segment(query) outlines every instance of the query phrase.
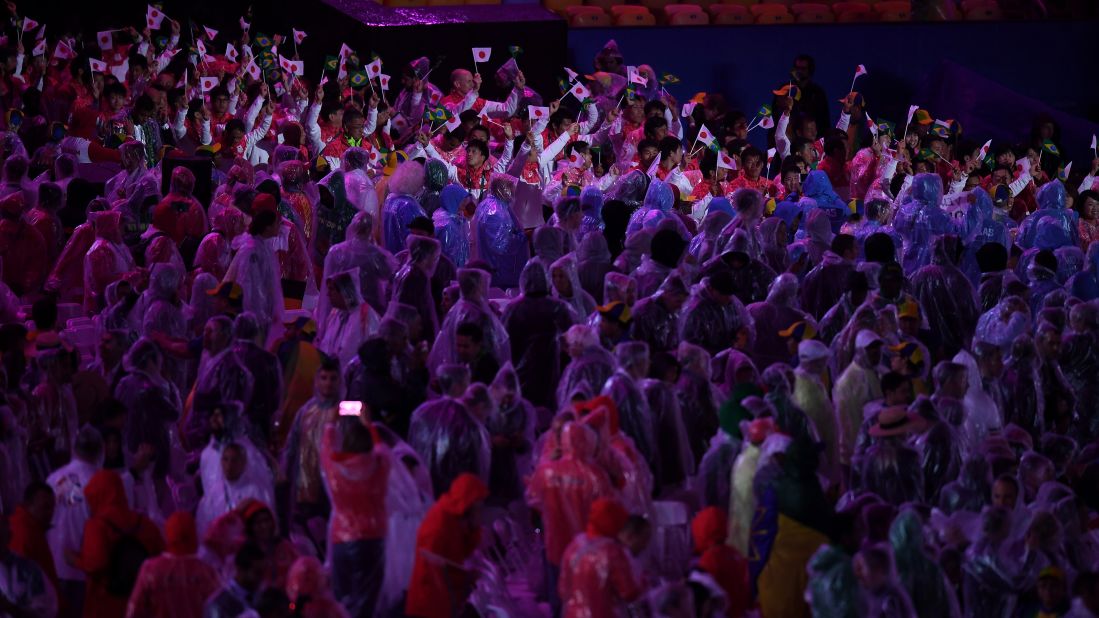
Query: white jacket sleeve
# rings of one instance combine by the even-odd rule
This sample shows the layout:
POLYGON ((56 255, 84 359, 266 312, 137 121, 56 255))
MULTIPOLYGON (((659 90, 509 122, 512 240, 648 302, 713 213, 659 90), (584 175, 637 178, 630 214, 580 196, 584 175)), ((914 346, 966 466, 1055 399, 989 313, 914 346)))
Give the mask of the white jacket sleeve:
POLYGON ((1078 188, 1078 193, 1083 193, 1084 191, 1091 190, 1094 186, 1095 181, 1096 177, 1090 174, 1085 177, 1081 183, 1078 188))
POLYGON ((947 193, 947 195, 951 195, 961 193, 964 189, 969 175, 962 172, 957 178, 950 183, 947 193))
POLYGON ((378 113, 377 108, 370 108, 365 116, 365 124, 363 130, 364 136, 373 134, 377 127, 377 119, 378 113))
MULTIPOLYGON (((484 106, 483 111, 489 113, 500 113, 509 116, 514 115, 518 107, 520 97, 521 89, 517 88, 513 88, 504 102, 500 102, 486 101, 484 106)), ((475 95, 474 101, 477 100, 475 95)))
POLYGON ((306 132, 307 144, 312 153, 319 153, 324 149, 324 144, 321 138, 321 133, 318 122, 320 110, 320 102, 313 102, 307 109, 302 118, 302 124, 306 132))
POLYGON ((246 151, 254 148, 258 142, 262 140, 269 130, 273 119, 271 114, 265 114, 263 118, 252 130, 247 133, 245 137, 247 144, 246 151))
POLYGON ((847 131, 850 124, 851 116, 847 113, 842 113, 836 123, 836 128, 841 131, 847 131))
POLYGON ((178 141, 182 139, 186 134, 186 130, 185 123, 187 111, 188 111, 186 107, 181 107, 172 119, 171 127, 174 138, 178 141))
POLYGON ((569 133, 565 132, 558 136, 556 140, 543 150, 539 157, 539 167, 544 169, 547 165, 551 165, 558 155, 563 151, 569 140, 569 133))
POLYGON ((580 123, 580 127, 579 132, 582 134, 594 133, 596 128, 599 126, 598 123, 599 116, 596 106, 592 104, 586 105, 587 119, 580 123))
POLYGON ((246 111, 243 121, 246 131, 250 131, 253 129, 256 119, 265 103, 265 98, 259 95, 251 104, 246 111))
POLYGON ((790 119, 789 112, 784 112, 776 122, 775 133, 775 144, 780 158, 784 159, 790 155, 791 143, 787 135, 787 131, 790 119))
POLYGON ((505 174, 512 160, 514 148, 514 141, 506 141, 501 154, 493 168, 493 172, 496 174, 505 174))

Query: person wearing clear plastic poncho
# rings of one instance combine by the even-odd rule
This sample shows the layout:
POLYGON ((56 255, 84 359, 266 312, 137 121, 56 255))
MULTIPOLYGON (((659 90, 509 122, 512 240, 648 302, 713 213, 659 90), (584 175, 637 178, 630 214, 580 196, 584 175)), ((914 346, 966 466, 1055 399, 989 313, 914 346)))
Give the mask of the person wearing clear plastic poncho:
POLYGON ((550 296, 549 274, 544 264, 539 259, 532 259, 523 269, 519 282, 521 295, 505 307, 502 320, 510 339, 511 359, 519 376, 526 397, 534 405, 555 409, 555 389, 560 375, 559 352, 559 337, 571 326, 577 322, 577 316, 568 304, 550 296))
POLYGON ((355 211, 369 213, 376 220, 381 216, 375 184, 368 174, 370 154, 364 149, 357 146, 346 150, 341 157, 342 163, 339 169, 328 176, 333 177, 338 173, 342 173, 347 202, 355 211))
POLYGON ((1043 432, 1045 424, 1045 400, 1040 368, 1041 363, 1033 341, 1029 335, 1021 334, 1011 343, 1011 352, 1005 363, 1005 371, 1003 381, 1007 396, 1005 401, 1004 418, 1005 424, 1014 423, 1030 434, 1033 440, 1037 441, 1043 432))
POLYGON ((915 510, 905 509, 894 519, 889 532, 889 541, 892 548, 900 581, 912 600, 917 616, 926 617, 957 617, 961 615, 959 604, 954 591, 936 560, 926 554, 923 523, 915 510))
MULTIPOLYGON (((832 234, 838 233, 850 214, 850 210, 834 190, 827 173, 821 170, 811 171, 802 183, 802 196, 798 203, 802 216, 802 221, 806 222, 810 220, 812 211, 820 209, 827 217, 832 234)), ((798 239, 808 237, 804 231, 800 230, 797 235, 798 239)))
POLYGON ((130 249, 123 243, 120 214, 113 211, 95 213, 92 223, 95 229, 95 239, 84 258, 83 278, 84 286, 84 309, 91 311, 98 311, 106 305, 104 295, 108 285, 136 268, 130 249))
MULTIPOLYGON (((388 301, 388 291, 389 283, 397 269, 397 265, 391 253, 374 242, 374 227, 377 220, 367 213, 357 213, 352 219, 346 233, 346 240, 332 246, 324 260, 323 280, 327 281, 332 274, 358 268, 360 280, 359 288, 364 300, 380 314, 384 314, 388 301)), ((328 294, 321 294, 318 303, 317 316, 327 316, 329 305, 328 294)))
POLYGON ((597 304, 604 304, 604 289, 605 277, 612 269, 612 258, 606 238, 602 232, 588 233, 583 237, 576 252, 577 268, 581 287, 594 298, 597 304))
POLYGON ((664 228, 657 231, 652 237, 649 254, 643 257, 639 266, 631 275, 637 282, 638 296, 642 298, 653 295, 667 277, 679 264, 684 254, 687 244, 676 232, 670 229, 664 228))
POLYGON ((913 273, 921 267, 931 263, 932 251, 932 239, 936 236, 954 232, 954 223, 946 213, 941 210, 940 205, 943 193, 943 182, 939 174, 917 174, 913 180, 910 194, 900 205, 894 219, 894 228, 905 241, 902 262, 905 272, 913 273))
POLYGON ((1078 235, 1078 226, 1079 214, 1074 210, 1066 208, 1066 190, 1061 181, 1054 179, 1041 187, 1037 192, 1036 198, 1039 208, 1027 216, 1020 225, 1016 238, 1016 243, 1025 249, 1036 246, 1038 233, 1038 224, 1044 217, 1052 217, 1055 221, 1057 226, 1074 246, 1079 244, 1078 235))
POLYGON ((703 348, 682 341, 678 346, 677 355, 681 368, 677 389, 691 448, 696 461, 701 461, 709 444, 710 439, 719 429, 717 412, 719 394, 710 380, 710 356, 703 348))
POLYGON ((441 206, 441 191, 447 186, 449 179, 449 171, 446 164, 442 160, 431 158, 424 163, 425 177, 424 187, 418 202, 430 218, 441 206))
POLYGON ((268 504, 274 504, 274 478, 265 458, 244 433, 238 433, 243 411, 234 401, 217 406, 211 417, 211 442, 200 454, 200 477, 204 493, 196 511, 196 525, 200 535, 204 534, 214 520, 252 499, 268 504))
POLYGON ((518 376, 510 362, 502 366, 489 388, 495 406, 486 423, 491 443, 491 464, 489 476, 490 501, 505 507, 514 501, 523 499, 523 479, 528 476, 532 467, 531 455, 535 440, 534 432, 536 413, 532 405, 523 398, 518 376))
POLYGON ((1093 242, 1087 247, 1084 269, 1074 275, 1065 287, 1076 297, 1085 301, 1091 301, 1099 298, 1099 243, 1093 242))
POLYGON ((596 186, 592 185, 586 187, 581 191, 580 200, 582 215, 580 226, 577 235, 580 240, 586 237, 590 232, 602 233, 605 226, 602 216, 602 210, 604 199, 603 191, 596 186))
POLYGON ((115 396, 128 410, 125 433, 127 450, 131 455, 137 452, 142 444, 150 444, 156 451, 154 474, 157 479, 163 479, 168 472, 175 433, 170 426, 179 419, 182 407, 180 393, 172 383, 162 376, 163 356, 156 344, 151 339, 141 338, 131 347, 124 362, 129 374, 121 379, 115 389, 115 396))
POLYGON ((392 300, 416 308, 422 320, 423 338, 429 342, 433 342, 439 328, 435 302, 432 293, 431 280, 439 261, 441 255, 439 242, 433 238, 411 234, 404 240, 408 251, 408 260, 394 276, 392 300))
POLYGON ((1022 569, 1009 558, 1007 549, 1012 540, 1012 515, 1003 507, 992 506, 982 513, 980 534, 976 541, 966 550, 966 557, 962 564, 963 572, 963 597, 965 601, 964 615, 968 618, 1015 615, 1019 594, 1026 586, 1026 576, 1022 569))
MULTIPOLYGON (((313 235, 310 245, 310 250, 313 264, 322 266, 331 248, 347 239, 348 229, 354 217, 358 212, 348 199, 345 172, 337 169, 318 183, 318 199, 314 212, 313 235)), ((372 218, 377 216, 371 212, 372 218)))
POLYGON ((488 480, 491 460, 491 447, 489 435, 481 420, 474 416, 461 400, 445 396, 423 403, 411 415, 408 444, 414 449, 429 471, 437 497, 462 473, 467 472, 488 480))
MULTIPOLYGON (((912 601, 897 573, 889 546, 885 543, 877 543, 864 548, 855 555, 852 566, 860 587, 864 609, 862 614, 868 618, 915 618, 917 614, 912 601)), ((951 615, 944 612, 943 616, 951 615)))
POLYGON ((666 492, 672 492, 684 486, 687 479, 695 475, 696 463, 676 389, 681 367, 674 355, 666 351, 658 351, 653 355, 649 378, 641 381, 641 389, 651 412, 654 446, 657 452, 657 464, 654 475, 657 487, 666 492))
POLYGON ((581 287, 576 257, 573 253, 569 253, 554 261, 550 266, 550 274, 553 287, 553 296, 569 304, 578 319, 583 319, 593 314, 597 307, 594 298, 581 287))
POLYGON ((189 447, 198 448, 208 440, 208 418, 214 407, 224 401, 237 401, 246 406, 250 403, 256 386, 255 378, 232 349, 232 321, 224 316, 216 316, 208 321, 204 329, 203 340, 203 354, 191 398, 191 407, 183 424, 184 441, 189 447))
POLYGON ((263 210, 254 216, 250 224, 246 240, 231 262, 223 281, 237 283, 243 289, 243 310, 254 313, 260 323, 269 324, 268 342, 275 341, 281 335, 283 320, 284 303, 280 278, 279 262, 274 247, 277 243, 280 230, 278 216, 273 210, 263 210))
POLYGON ((719 271, 703 280, 702 286, 694 288, 692 295, 680 313, 680 340, 700 346, 713 355, 730 346, 749 347, 754 339, 754 326, 750 316, 739 299, 735 296, 736 286, 732 274, 726 271, 719 271))
POLYGON ((751 236, 745 229, 737 228, 724 247, 723 252, 703 265, 700 271, 702 276, 709 276, 722 271, 731 273, 736 297, 745 305, 765 300, 768 287, 777 275, 764 263, 751 255, 751 236))
POLYGON ((326 281, 326 293, 331 307, 327 315, 318 317, 318 331, 315 345, 322 352, 339 361, 340 365, 345 367, 357 356, 359 346, 376 333, 381 318, 369 303, 364 302, 358 287, 362 280, 357 267, 344 272, 331 274, 326 281))
POLYGON ((796 379, 795 370, 785 363, 773 363, 761 373, 760 382, 765 392, 764 401, 771 406, 776 424, 780 430, 796 439, 805 439, 815 443, 821 441, 813 421, 796 404, 793 399, 793 384, 796 379))
MULTIPOLYGON (((187 326, 184 314, 184 306, 178 296, 183 274, 176 266, 164 263, 154 264, 151 270, 148 289, 144 293, 141 334, 149 338, 155 333, 177 339, 187 337, 187 326)), ((185 389, 186 375, 184 363, 176 359, 164 358, 163 375, 180 390, 185 389)))
POLYGON ((633 212, 627 225, 627 237, 643 229, 657 230, 665 220, 673 221, 673 228, 685 242, 691 238, 683 223, 674 211, 675 198, 670 185, 660 180, 653 180, 648 186, 641 207, 633 212))
POLYGON ((635 446, 652 470, 658 470, 658 454, 654 436, 654 422, 653 415, 641 386, 641 382, 649 373, 649 351, 646 344, 639 342, 618 343, 614 351, 617 368, 615 372, 607 381, 603 387, 602 394, 609 396, 614 402, 617 408, 622 432, 631 438, 635 446))
POLYGON ((1006 248, 1011 246, 1011 240, 1006 226, 994 216, 994 208, 991 196, 983 189, 978 187, 964 194, 964 199, 968 204, 963 225, 965 229, 960 231, 964 239, 965 251, 960 267, 975 287, 980 283, 980 271, 977 261, 977 251, 986 243, 997 243, 1006 248))
POLYGON ((507 332, 487 300, 490 275, 481 269, 459 269, 457 278, 460 298, 446 315, 428 357, 428 366, 433 372, 442 364, 458 362, 457 341, 457 330, 462 324, 473 323, 480 327, 483 334, 483 346, 487 353, 491 354, 499 366, 511 359, 511 349, 507 332))
POLYGON ((253 377, 255 388, 250 399, 244 404, 245 414, 256 440, 266 442, 269 438, 280 408, 283 395, 282 370, 277 356, 261 345, 265 339, 261 326, 255 315, 246 311, 234 318, 232 350, 234 354, 253 377))
POLYGON ((724 197, 713 198, 718 206, 725 205, 728 209, 714 209, 712 202, 699 227, 699 231, 688 245, 688 254, 696 259, 697 263, 703 264, 720 253, 721 242, 720 233, 732 220, 731 207, 724 197))
POLYGON ((838 234, 832 237, 828 250, 824 252, 819 262, 803 278, 799 295, 801 307, 817 319, 821 319, 825 314, 840 298, 849 274, 856 269, 855 260, 857 256, 857 245, 854 237, 848 234, 838 234))
POLYGON ((909 282, 912 290, 939 341, 941 352, 937 357, 951 357, 959 351, 968 347, 979 317, 976 293, 971 283, 957 266, 963 250, 959 236, 948 234, 935 238, 932 242, 931 263, 914 273, 909 282))
POLYGON ((389 193, 382 208, 382 214, 384 247, 393 255, 405 249, 405 239, 409 234, 409 224, 415 217, 425 217, 426 213, 417 200, 424 184, 424 166, 416 161, 406 161, 400 165, 390 178, 388 183, 389 193))
MULTIPOLYGON (((568 404, 572 395, 581 385, 598 392, 615 371, 614 357, 601 344, 596 328, 583 323, 569 327, 564 336, 566 351, 570 358, 569 363, 565 366, 557 386, 556 394, 558 405, 563 406, 568 404)), ((589 392, 589 397, 594 394, 589 392)))
POLYGON ((632 274, 641 264, 645 256, 651 252, 651 246, 652 238, 657 230, 643 228, 625 238, 622 251, 614 260, 613 264, 616 270, 627 275, 632 274))
POLYGON ((815 319, 799 308, 797 276, 791 273, 783 273, 772 281, 765 301, 749 304, 746 309, 755 325, 756 339, 752 354, 753 361, 760 367, 765 367, 777 362, 787 362, 790 356, 786 340, 780 333, 788 329, 797 322, 804 322, 815 329, 815 319))
POLYGON ((1019 296, 1005 296, 993 308, 981 315, 978 322, 974 337, 974 341, 980 341, 995 345, 1006 355, 1010 350, 1015 339, 1020 335, 1029 333, 1031 329, 1031 316, 1029 308, 1025 301, 1019 296))
POLYGON ((866 403, 882 398, 879 375, 877 369, 880 364, 883 340, 872 330, 860 330, 855 339, 855 357, 839 376, 833 390, 833 400, 838 421, 838 436, 840 462, 846 465, 850 464, 858 434, 864 417, 863 410, 866 403))
POLYGON ((1099 310, 1094 303, 1080 303, 1069 309, 1069 331, 1065 336, 1061 346, 1060 364, 1065 378, 1072 389, 1076 404, 1075 411, 1076 429, 1084 437, 1093 439, 1099 436, 1099 382, 1094 379, 1099 373, 1099 310))
POLYGON ((325 426, 338 418, 338 405, 343 394, 343 385, 338 361, 324 357, 314 376, 313 396, 295 413, 292 425, 287 432, 286 445, 282 452, 282 470, 289 486, 291 519, 296 522, 306 522, 312 517, 325 515, 328 509, 328 502, 321 474, 319 447, 325 426))
POLYGON ((689 297, 689 287, 680 272, 672 271, 659 286, 655 293, 640 300, 633 309, 632 314, 630 335, 633 340, 647 343, 651 352, 674 351, 679 345, 679 331, 678 327, 680 311, 689 297))
POLYGON ((521 273, 530 255, 528 243, 522 227, 511 207, 512 200, 517 180, 512 176, 496 175, 490 183, 489 196, 478 205, 472 223, 474 238, 476 246, 475 256, 485 261, 493 268, 492 283, 494 287, 509 288, 519 285, 521 273))
MULTIPOLYGON (((962 350, 957 353, 952 361, 964 366, 967 372, 967 388, 963 400, 965 422, 972 444, 978 444, 990 433, 1000 429, 1003 425, 1002 414, 999 401, 984 390, 983 380, 979 363, 976 357, 968 351, 962 350)), ((977 342, 973 344, 976 351, 982 344, 977 342)))
POLYGON ((454 264, 456 268, 462 268, 470 259, 471 249, 470 245, 469 222, 463 211, 470 200, 470 193, 460 186, 455 184, 451 184, 442 188, 439 197, 439 206, 431 215, 435 230, 435 237, 440 243, 443 252, 454 264))
POLYGON ((751 525, 756 509, 756 495, 754 489, 754 481, 762 453, 761 449, 767 437, 778 430, 772 418, 759 418, 747 423, 746 439, 733 464, 730 479, 730 502, 728 506, 729 519, 728 528, 728 543, 743 556, 749 555, 750 545, 751 525))
POLYGON ((860 487, 876 494, 886 503, 898 506, 906 502, 920 502, 923 498, 924 481, 919 452, 908 445, 909 437, 922 431, 927 423, 915 412, 908 410, 903 405, 884 408, 878 413, 875 423, 869 430, 869 436, 875 440, 863 459, 860 470, 852 471, 860 478, 860 487))
POLYGON ((798 365, 794 372, 793 403, 804 412, 815 427, 820 440, 825 446, 824 457, 825 465, 829 467, 828 477, 835 482, 839 477, 839 429, 829 392, 830 385, 827 375, 831 353, 827 346, 819 341, 810 339, 801 341, 798 346, 798 365))

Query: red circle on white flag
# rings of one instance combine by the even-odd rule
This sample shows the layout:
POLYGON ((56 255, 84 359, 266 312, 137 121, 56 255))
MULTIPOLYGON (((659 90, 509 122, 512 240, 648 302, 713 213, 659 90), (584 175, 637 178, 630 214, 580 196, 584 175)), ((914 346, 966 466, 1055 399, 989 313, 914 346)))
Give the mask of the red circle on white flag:
POLYGON ((483 59, 485 58, 485 54, 483 51, 479 51, 481 52, 478 52, 478 57, 479 59, 483 59))

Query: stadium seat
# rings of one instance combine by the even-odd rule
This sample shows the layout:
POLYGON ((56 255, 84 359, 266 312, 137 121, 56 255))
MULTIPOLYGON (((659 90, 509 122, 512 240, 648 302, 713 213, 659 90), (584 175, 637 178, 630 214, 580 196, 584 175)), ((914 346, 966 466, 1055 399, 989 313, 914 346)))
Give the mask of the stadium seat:
POLYGON ((693 0, 692 4, 701 7, 705 12, 711 6, 718 3, 724 0, 693 0))
POLYGON ((760 0, 721 0, 723 1, 717 4, 732 5, 738 5, 744 7, 749 7, 760 3, 760 0))
POLYGON ((700 9, 692 11, 679 11, 669 16, 668 24, 678 26, 697 26, 709 24, 709 15, 700 9))
POLYGON ((884 22, 902 22, 911 20, 911 6, 909 2, 897 0, 887 0, 876 3, 873 8, 878 14, 879 19, 884 22))
POLYGON ((788 24, 794 22, 794 16, 788 12, 763 12, 757 16, 756 23, 759 24, 788 24))
POLYGON ((753 18, 750 12, 746 7, 735 4, 723 3, 712 5, 709 10, 713 18, 711 23, 720 25, 743 24, 753 23, 753 18))
POLYGON ((812 7, 805 9, 806 5, 793 5, 792 10, 798 23, 831 23, 835 21, 835 17, 833 13, 827 6, 821 5, 808 5, 812 7))
POLYGON ((654 14, 663 11, 667 5, 675 3, 675 0, 640 0, 639 4, 649 9, 654 14))
POLYGON ((581 6, 581 0, 543 0, 543 5, 546 9, 565 15, 566 9, 571 6, 581 6))
POLYGON ((591 6, 600 7, 609 13, 613 6, 624 4, 624 0, 584 0, 584 6, 591 6))
POLYGON ((871 5, 866 2, 852 2, 845 1, 841 2, 836 2, 831 5, 832 10, 837 16, 842 13, 847 12, 856 12, 860 11, 869 12, 871 9, 871 5))
POLYGON ((987 5, 975 7, 966 11, 965 16, 966 20, 973 21, 987 21, 1000 20, 1004 18, 1002 10, 996 5, 987 5))
MULTIPOLYGON (((648 26, 655 25, 656 21, 655 16, 644 7, 632 6, 629 9, 640 9, 642 10, 614 11, 614 24, 618 26, 628 27, 639 26, 648 26)), ((612 10, 626 8, 625 6, 612 7, 612 10)))
MULTIPOLYGON (((574 27, 606 27, 612 25, 610 17, 599 8, 598 12, 587 12, 577 13, 572 16, 570 20, 570 25, 574 27)), ((598 7, 589 7, 594 8, 598 9, 598 7)))
POLYGON ((866 22, 875 20, 877 16, 872 10, 867 9, 865 10, 849 10, 836 13, 836 22, 841 23, 866 22))
POLYGON ((751 13, 758 18, 759 16, 770 13, 789 14, 788 8, 785 5, 772 2, 768 2, 766 3, 756 4, 748 7, 751 13))

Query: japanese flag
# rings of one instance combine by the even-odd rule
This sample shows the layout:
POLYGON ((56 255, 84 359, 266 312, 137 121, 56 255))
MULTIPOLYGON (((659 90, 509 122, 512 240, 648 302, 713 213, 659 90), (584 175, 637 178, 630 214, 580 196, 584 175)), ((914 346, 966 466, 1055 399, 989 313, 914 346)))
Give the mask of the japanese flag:
POLYGON ((388 91, 389 87, 390 79, 390 75, 381 74, 377 77, 379 77, 380 87, 382 91, 388 91))
POLYGON ((202 26, 208 39, 212 40, 218 35, 218 31, 208 27, 202 26))
POLYGON ((296 44, 300 44, 303 42, 307 35, 304 31, 300 31, 292 28, 293 37, 296 44))
POLYGON ((304 61, 287 60, 287 66, 286 70, 295 76, 304 76, 304 61))
POLYGON ((591 98, 591 91, 587 87, 579 83, 575 83, 570 90, 570 92, 578 101, 582 101, 587 98, 591 98))
POLYGON ((775 124, 772 115, 768 115, 761 118, 758 126, 759 126, 765 129, 769 129, 773 128, 775 124))
POLYGON ((392 120, 393 126, 398 132, 402 132, 408 128, 408 121, 402 115, 398 114, 392 120))
POLYGON ((47 26, 43 25, 36 35, 36 40, 43 40, 45 39, 46 27, 47 26))
POLYGON ((375 148, 370 148, 368 155, 368 160, 370 164, 375 165, 379 164, 381 161, 381 156, 379 151, 375 148))
POLYGON ((282 97, 285 93, 285 88, 281 82, 275 82, 273 86, 275 93, 278 97, 282 97))
POLYGON ((978 153, 977 160, 982 161, 986 158, 989 151, 991 147, 992 140, 988 140, 985 144, 982 145, 978 153))
POLYGON ((54 58, 61 60, 70 60, 76 57, 75 52, 63 41, 58 41, 53 54, 54 58))
POLYGON ((472 51, 475 64, 478 63, 484 63, 489 62, 491 55, 491 48, 487 47, 474 47, 472 51))
POLYGON ((182 89, 187 87, 188 81, 188 72, 186 67, 184 73, 176 84, 176 89, 182 89))
POLYGON ((856 78, 863 75, 867 74, 867 70, 865 65, 859 64, 856 68, 854 76, 856 78))
POLYGON ((322 74, 322 76, 318 84, 318 86, 323 87, 329 81, 327 76, 326 74, 322 74))
POLYGON ((289 72, 291 71, 291 65, 290 67, 291 60, 280 55, 279 57, 279 67, 283 70, 289 72))
POLYGON ((438 90, 433 90, 429 97, 430 102, 434 105, 438 104, 442 97, 441 92, 437 91, 438 90))
POLYGON ((348 76, 347 68, 346 67, 346 63, 341 59, 338 70, 337 79, 342 80, 348 76))
POLYGON ((253 60, 248 63, 245 69, 247 73, 252 79, 257 80, 261 79, 261 71, 258 65, 253 60))
POLYGON ((158 9, 151 5, 147 5, 147 9, 146 22, 148 27, 152 30, 160 28, 166 16, 158 9))
POLYGON ((204 59, 207 54, 207 50, 202 40, 200 39, 195 41, 197 51, 200 57, 204 59))
POLYGON ((1066 180, 1069 178, 1071 172, 1072 162, 1071 160, 1064 168, 1060 175, 1066 180))
POLYGON ((200 78, 200 86, 201 92, 206 93, 210 91, 216 87, 219 83, 219 79, 217 77, 207 76, 200 78))
POLYGON ((247 32, 250 30, 250 24, 242 17, 240 18, 239 19, 239 24, 242 30, 242 31, 247 32))
POLYGON ((370 63, 365 67, 366 72, 369 78, 373 78, 377 77, 381 75, 382 62, 380 58, 376 58, 370 63))
POLYGON ((647 86, 648 82, 648 79, 638 71, 635 69, 629 76, 631 83, 637 84, 643 86, 647 86))
POLYGON ((32 56, 44 56, 47 50, 47 45, 45 39, 40 39, 36 44, 32 51, 32 56))
POLYGON ((39 23, 28 17, 24 17, 24 20, 22 26, 22 32, 29 32, 39 27, 39 23))
POLYGON ((107 63, 103 61, 92 58, 89 58, 90 69, 94 72, 105 73, 107 69, 107 63))
POLYGON ((714 142, 715 138, 714 136, 704 124, 702 124, 698 132, 696 139, 700 141, 708 146, 714 142))
POLYGON ((446 121, 445 125, 448 132, 452 132, 461 126, 462 122, 459 116, 454 116, 446 121))
POLYGON ((697 104, 693 102, 685 102, 681 110, 681 117, 688 117, 692 115, 695 108, 697 104))
POLYGON ((718 154, 717 163, 717 167, 721 169, 727 169, 733 171, 737 170, 736 161, 728 154, 722 151, 718 154))
POLYGON ((105 50, 109 50, 113 49, 113 43, 112 30, 102 31, 97 33, 97 42, 100 49, 105 50))
POLYGON ((569 81, 572 82, 576 81, 578 74, 574 71, 568 67, 564 67, 565 72, 568 76, 569 81))
POLYGON ((770 148, 767 152, 767 165, 770 166, 777 152, 776 148, 770 148))
POLYGON ((339 58, 342 60, 352 55, 354 51, 350 47, 345 44, 341 44, 341 48, 339 52, 339 58))
POLYGON ((877 137, 878 133, 878 127, 871 117, 867 112, 866 114, 867 126, 869 130, 874 137, 877 137))
POLYGON ((550 115, 549 108, 540 106, 529 106, 528 111, 529 119, 533 121, 548 119, 550 115))
POLYGON ((236 61, 239 55, 235 47, 231 43, 227 45, 225 52, 225 57, 232 62, 236 61))
POLYGON ((1093 151, 1095 151, 1097 146, 1097 136, 1093 133, 1091 140, 1091 144, 1090 146, 1093 151))

